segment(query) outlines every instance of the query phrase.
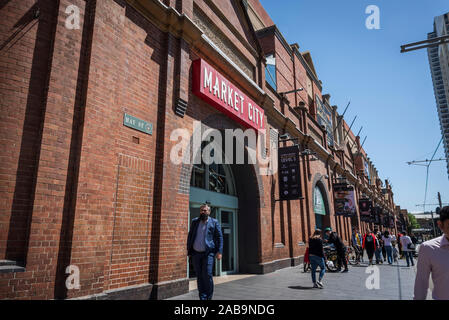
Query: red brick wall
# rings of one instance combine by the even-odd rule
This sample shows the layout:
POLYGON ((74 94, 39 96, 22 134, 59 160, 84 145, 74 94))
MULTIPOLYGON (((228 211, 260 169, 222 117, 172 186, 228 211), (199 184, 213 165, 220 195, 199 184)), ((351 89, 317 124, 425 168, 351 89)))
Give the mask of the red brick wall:
POLYGON ((253 8, 259 16, 263 21, 263 22, 266 26, 267 27, 274 25, 274 23, 270 17, 261 4, 260 1, 256 0, 250 0, 248 1, 253 8))
MULTIPOLYGON (((70 4, 76 4, 80 8, 82 25, 85 1, 61 1, 58 8, 56 2, 38 1, 37 5, 40 10, 39 22, 31 29, 30 33, 12 45, 11 50, 25 53, 17 55, 21 66, 21 79, 26 79, 22 85, 13 84, 13 88, 19 88, 20 92, 28 96, 16 101, 18 110, 25 110, 25 118, 16 115, 17 126, 26 128, 20 136, 23 140, 18 161, 9 161, 10 165, 29 166, 18 178, 26 179, 25 186, 30 193, 29 198, 21 198, 20 181, 16 181, 16 190, 13 202, 13 206, 21 200, 23 213, 32 219, 28 224, 28 234, 25 233, 25 243, 21 255, 26 257, 26 273, 1 274, 2 287, 9 287, 8 291, 3 291, 0 298, 21 298, 44 299, 53 298, 54 282, 58 258, 59 241, 61 232, 62 214, 71 195, 67 183, 69 176, 67 169, 71 160, 71 147, 73 143, 72 124, 79 101, 79 89, 76 85, 79 75, 78 62, 80 58, 81 42, 81 32, 65 29, 65 9, 70 4), (29 152, 35 152, 32 162, 29 152)), ((13 1, 1 9, 8 11, 14 23, 31 7, 31 1, 13 1)), ((13 209, 11 213, 19 218, 21 214, 13 209)), ((7 250, 5 258, 10 258, 7 250)), ((11 61, 7 61, 8 65, 12 66, 11 61)), ((19 24, 27 20, 21 19, 19 24)))
POLYGON ((0 62, 2 71, 0 81, 1 86, 0 141, 1 147, 0 156, 0 259, 6 258, 12 260, 25 260, 28 242, 30 218, 34 201, 35 181, 38 165, 38 158, 42 136, 41 125, 45 111, 46 92, 45 88, 48 83, 54 22, 52 15, 54 11, 54 5, 33 1, 16 1, 3 4, 0 8, 0 13, 4 18, 0 28, 0 41, 1 49, 0 62), (33 18, 39 4, 41 15, 39 19, 33 18))

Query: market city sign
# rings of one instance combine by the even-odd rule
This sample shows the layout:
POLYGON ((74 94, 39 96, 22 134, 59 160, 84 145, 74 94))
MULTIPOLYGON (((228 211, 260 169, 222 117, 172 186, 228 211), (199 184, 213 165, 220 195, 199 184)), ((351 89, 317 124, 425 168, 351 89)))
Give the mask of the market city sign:
POLYGON ((230 81, 222 75, 202 59, 199 59, 193 62, 193 93, 213 106, 217 109, 246 127, 252 128, 258 131, 265 129, 264 116, 264 110, 248 97, 230 81))

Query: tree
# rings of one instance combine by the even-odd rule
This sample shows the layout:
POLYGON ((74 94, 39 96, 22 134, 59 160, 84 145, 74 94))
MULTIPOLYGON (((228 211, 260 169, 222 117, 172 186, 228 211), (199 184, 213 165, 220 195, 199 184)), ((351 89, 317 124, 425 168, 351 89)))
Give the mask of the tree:
POLYGON ((407 227, 407 228, 410 233, 412 229, 419 229, 420 227, 419 223, 417 222, 416 218, 413 214, 409 213, 408 214, 408 219, 409 223, 407 227))

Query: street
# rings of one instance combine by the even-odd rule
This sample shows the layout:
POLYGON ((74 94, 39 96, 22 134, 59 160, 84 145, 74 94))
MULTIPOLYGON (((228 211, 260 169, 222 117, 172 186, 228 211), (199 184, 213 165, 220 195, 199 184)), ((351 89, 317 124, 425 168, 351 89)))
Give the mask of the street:
MULTIPOLYGON (((217 284, 219 278, 215 278, 214 300, 334 300, 413 300, 413 294, 415 275, 415 268, 407 268, 405 258, 392 265, 386 263, 378 265, 379 285, 377 289, 375 282, 367 281, 369 277, 374 278, 375 272, 367 273, 368 267, 366 256, 364 262, 357 266, 349 266, 349 273, 334 273, 326 272, 323 282, 324 289, 313 289, 310 271, 304 274, 302 264, 298 266, 279 270, 269 274, 251 276, 229 282, 217 284), (375 288, 368 289, 366 283, 370 286, 375 288)), ((169 300, 198 300, 198 291, 195 289, 186 294, 170 298, 169 300)))

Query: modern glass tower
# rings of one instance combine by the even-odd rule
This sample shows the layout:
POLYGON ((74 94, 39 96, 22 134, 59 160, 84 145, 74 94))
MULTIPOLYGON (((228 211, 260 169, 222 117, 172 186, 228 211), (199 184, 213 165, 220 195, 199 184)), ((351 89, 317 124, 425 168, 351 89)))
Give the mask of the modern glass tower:
MULTIPOLYGON (((449 159, 449 111, 448 107, 449 93, 449 43, 435 47, 428 48, 428 55, 431 71, 439 118, 440 122, 440 126, 442 134, 445 153, 445 157, 449 159)), ((443 15, 435 17, 434 24, 434 31, 428 34, 428 39, 430 39, 449 35, 449 12, 443 15)), ((449 176, 449 160, 447 160, 448 178, 449 176)))

